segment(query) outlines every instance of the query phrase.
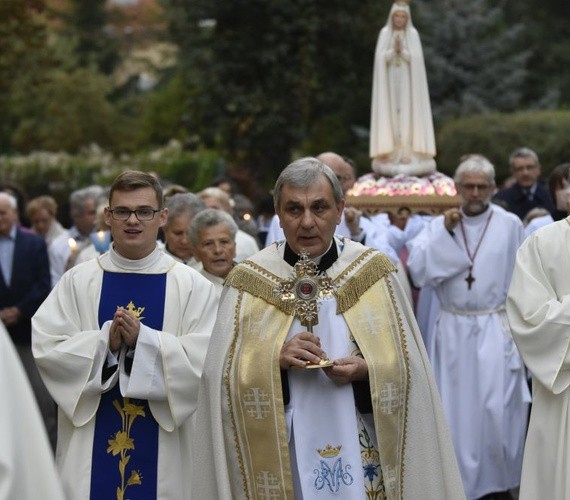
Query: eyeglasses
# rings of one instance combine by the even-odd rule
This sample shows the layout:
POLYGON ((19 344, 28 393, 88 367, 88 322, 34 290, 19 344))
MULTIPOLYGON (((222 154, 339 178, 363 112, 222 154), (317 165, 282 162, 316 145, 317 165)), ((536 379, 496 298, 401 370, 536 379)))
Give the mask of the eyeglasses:
POLYGON ((460 185, 464 190, 469 191, 473 191, 476 189, 479 191, 486 191, 490 189, 492 185, 488 184, 460 184, 460 185))
POLYGON ((127 208, 119 208, 113 209, 107 208, 108 212, 111 213, 113 220, 127 221, 134 212, 136 218, 140 221, 149 221, 153 219, 156 213, 162 211, 162 209, 144 208, 140 208, 135 210, 131 210, 127 208))

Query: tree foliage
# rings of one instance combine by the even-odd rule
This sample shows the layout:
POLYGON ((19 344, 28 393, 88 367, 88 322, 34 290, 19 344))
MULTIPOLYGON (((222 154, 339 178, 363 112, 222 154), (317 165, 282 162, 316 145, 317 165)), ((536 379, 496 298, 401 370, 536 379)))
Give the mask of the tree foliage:
POLYGON ((441 123, 447 119, 474 114, 494 111, 512 112, 522 105, 524 84, 528 75, 526 64, 530 54, 527 50, 521 50, 519 43, 523 34, 523 24, 506 25, 501 7, 491 7, 487 0, 417 0, 414 4, 421 20, 421 32, 429 81, 433 112, 436 123, 441 123))

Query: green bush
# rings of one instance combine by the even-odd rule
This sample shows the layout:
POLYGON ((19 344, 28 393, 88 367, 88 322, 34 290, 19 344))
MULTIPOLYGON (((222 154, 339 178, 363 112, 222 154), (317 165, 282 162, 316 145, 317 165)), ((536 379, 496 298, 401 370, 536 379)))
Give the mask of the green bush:
POLYGON ((25 155, 0 156, 0 178, 3 184, 19 187, 29 198, 43 194, 51 194, 61 206, 67 205, 69 194, 74 190, 93 184, 108 186, 121 171, 132 169, 154 172, 163 180, 183 185, 191 191, 196 192, 208 186, 216 174, 220 173, 221 161, 217 153, 208 150, 184 151, 178 141, 170 141, 168 145, 151 151, 127 155, 116 156, 94 145, 74 155, 65 153, 35 152, 25 155))
POLYGON ((464 154, 478 153, 488 157, 495 167, 498 183, 510 175, 508 161, 508 157, 513 150, 521 146, 529 147, 537 152, 543 169, 543 176, 546 177, 558 164, 570 160, 570 111, 529 111, 510 114, 487 114, 458 119, 446 123, 437 133, 438 154, 437 158, 438 170, 451 176, 464 154))

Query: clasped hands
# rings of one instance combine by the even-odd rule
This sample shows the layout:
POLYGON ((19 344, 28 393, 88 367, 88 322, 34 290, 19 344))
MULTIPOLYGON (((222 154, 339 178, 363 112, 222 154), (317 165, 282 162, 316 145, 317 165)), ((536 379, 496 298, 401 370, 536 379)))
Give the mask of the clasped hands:
MULTIPOLYGON (((282 346, 280 354, 280 368, 284 370, 291 368, 306 368, 308 363, 318 364, 322 359, 327 359, 327 355, 321 347, 319 337, 307 331, 297 334, 282 346)), ((368 379, 368 369, 366 361, 362 358, 357 356, 351 356, 334 360, 332 366, 323 368, 322 369, 329 378, 339 385, 343 385, 355 381, 368 379)))
POLYGON ((140 328, 140 321, 126 310, 124 307, 118 307, 115 313, 110 327, 109 336, 109 349, 111 352, 115 352, 119 350, 123 344, 129 347, 135 348, 140 328))

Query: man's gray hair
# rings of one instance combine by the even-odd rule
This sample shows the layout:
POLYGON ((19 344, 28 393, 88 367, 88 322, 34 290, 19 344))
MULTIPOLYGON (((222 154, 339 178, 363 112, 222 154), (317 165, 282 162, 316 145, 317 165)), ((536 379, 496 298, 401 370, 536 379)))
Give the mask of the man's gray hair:
POLYGON ((454 176, 454 180, 456 184, 460 184, 465 173, 484 174, 493 186, 495 183, 495 171, 494 167, 486 157, 478 154, 473 154, 464 158, 456 170, 454 176))
POLYGON ((17 210, 18 208, 18 201, 16 197, 12 193, 4 191, 3 190, 0 194, 1 196, 5 197, 9 204, 10 208, 17 210))
POLYGON ((187 192, 188 193, 178 193, 168 197, 165 203, 165 208, 168 208, 168 214, 166 226, 168 227, 174 219, 184 215, 189 215, 191 220, 200 212, 206 209, 207 207, 200 197, 195 194, 187 192))
POLYGON ((105 195, 105 190, 102 186, 96 185, 92 185, 87 187, 73 191, 70 195, 69 199, 70 209, 70 213, 77 215, 83 215, 85 202, 92 200, 95 202, 96 207, 105 195))
POLYGON ((316 158, 312 157, 304 157, 290 164, 282 171, 277 180, 273 191, 274 206, 279 208, 280 197, 284 185, 289 185, 296 188, 307 188, 314 184, 319 178, 324 176, 330 183, 332 188, 334 200, 338 204, 345 198, 340 184, 337 177, 332 169, 316 158))
POLYGON ((536 166, 540 166, 539 159, 537 153, 533 150, 527 147, 521 147, 514 150, 509 157, 509 165, 512 169, 516 158, 532 158, 536 166))
POLYGON ((223 224, 228 228, 231 238, 235 241, 238 228, 237 224, 231 215, 224 211, 219 209, 207 208, 196 215, 192 220, 189 233, 189 237, 192 245, 197 246, 199 243, 199 235, 201 231, 207 228, 215 226, 219 224, 223 224))

